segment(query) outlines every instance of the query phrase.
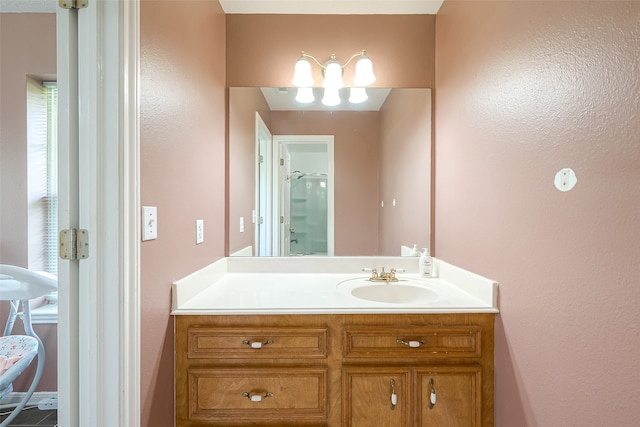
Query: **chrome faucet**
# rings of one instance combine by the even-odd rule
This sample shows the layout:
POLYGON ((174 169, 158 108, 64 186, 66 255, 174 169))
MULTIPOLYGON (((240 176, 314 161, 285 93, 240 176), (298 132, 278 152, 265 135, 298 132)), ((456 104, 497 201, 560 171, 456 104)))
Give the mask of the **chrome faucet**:
POLYGON ((371 272, 371 277, 367 280, 374 282, 384 282, 388 283, 392 282, 396 282, 399 280, 396 276, 396 272, 400 272, 405 270, 399 269, 391 268, 389 272, 385 271, 383 266, 379 274, 376 268, 363 268, 363 271, 371 272))

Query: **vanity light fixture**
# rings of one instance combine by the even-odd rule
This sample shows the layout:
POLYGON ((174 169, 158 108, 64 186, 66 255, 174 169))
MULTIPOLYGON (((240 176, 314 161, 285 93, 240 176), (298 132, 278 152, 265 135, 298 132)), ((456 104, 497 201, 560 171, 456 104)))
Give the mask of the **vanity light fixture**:
POLYGON ((355 53, 342 65, 337 60, 335 54, 332 54, 329 60, 323 64, 315 57, 302 51, 295 65, 294 76, 292 81, 295 86, 299 88, 296 100, 306 103, 313 101, 313 95, 311 89, 314 84, 310 59, 322 68, 324 95, 322 101, 326 106, 334 106, 340 104, 339 89, 344 88, 343 73, 344 68, 355 58, 359 58, 357 62, 353 84, 350 93, 349 101, 353 103, 364 102, 367 98, 365 87, 375 82, 375 76, 373 72, 371 59, 366 54, 366 50, 362 51, 355 53))
POLYGON ((355 87, 351 88, 350 93, 349 102, 354 103, 361 103, 367 100, 368 98, 365 88, 361 87, 355 87))
POLYGON ((301 103, 306 104, 310 103, 314 101, 313 89, 310 87, 301 87, 300 89, 299 87, 295 98, 297 102, 301 103))

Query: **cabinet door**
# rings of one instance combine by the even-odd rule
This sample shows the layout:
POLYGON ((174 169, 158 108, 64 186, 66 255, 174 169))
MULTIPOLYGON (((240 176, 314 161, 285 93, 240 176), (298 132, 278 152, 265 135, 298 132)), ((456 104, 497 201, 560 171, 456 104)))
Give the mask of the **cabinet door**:
POLYGON ((343 421, 342 426, 361 427, 381 426, 390 427, 410 426, 411 417, 411 398, 410 394, 411 382, 411 370, 402 368, 366 368, 360 367, 354 368, 343 368, 343 421))
POLYGON ((445 427, 455 427, 459 426, 472 427, 481 427, 481 367, 451 367, 425 368, 416 368, 415 405, 416 426, 445 427))

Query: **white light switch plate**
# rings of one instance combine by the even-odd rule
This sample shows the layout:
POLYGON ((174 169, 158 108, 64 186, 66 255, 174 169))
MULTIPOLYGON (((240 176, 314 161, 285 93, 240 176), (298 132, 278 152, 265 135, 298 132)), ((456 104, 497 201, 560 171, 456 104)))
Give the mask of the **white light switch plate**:
POLYGON ((199 244, 204 242, 204 220, 200 219, 196 221, 196 244, 199 244))
POLYGON ((143 206, 142 209, 142 240, 144 241, 157 239, 157 207, 143 206))

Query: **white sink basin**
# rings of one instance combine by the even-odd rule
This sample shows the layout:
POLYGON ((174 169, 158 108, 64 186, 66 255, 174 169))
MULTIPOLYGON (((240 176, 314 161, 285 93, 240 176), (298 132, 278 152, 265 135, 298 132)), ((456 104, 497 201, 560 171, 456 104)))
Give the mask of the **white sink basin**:
POLYGON ((351 279, 341 282, 338 286, 349 293, 353 296, 360 299, 377 302, 401 304, 416 303, 426 303, 438 299, 438 294, 421 283, 419 283, 409 280, 404 280, 389 283, 383 282, 372 282, 366 279, 351 279))

